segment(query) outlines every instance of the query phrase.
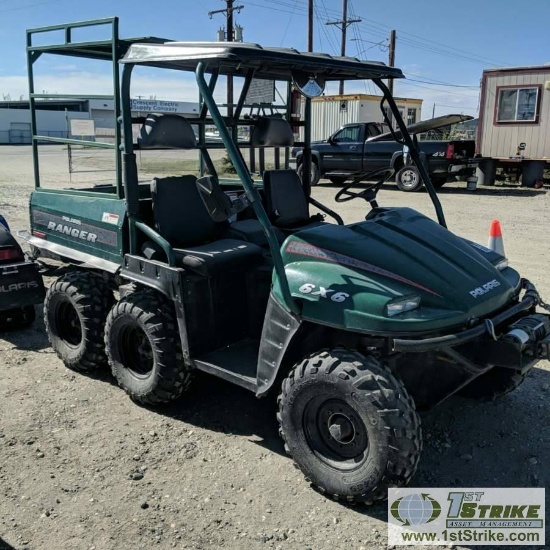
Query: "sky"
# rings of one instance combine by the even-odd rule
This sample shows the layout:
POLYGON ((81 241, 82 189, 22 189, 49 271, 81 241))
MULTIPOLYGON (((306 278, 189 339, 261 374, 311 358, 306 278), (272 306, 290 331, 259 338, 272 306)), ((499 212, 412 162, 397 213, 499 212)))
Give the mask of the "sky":
MULTIPOLYGON (((361 58, 388 62, 387 44, 390 29, 397 31, 396 66, 402 69, 408 79, 395 82, 395 96, 423 99, 423 119, 448 113, 477 114, 480 78, 484 68, 511 66, 550 64, 550 0, 532 0, 525 2, 506 0, 464 0, 449 2, 438 0, 348 0, 348 17, 362 20, 347 27, 346 54, 361 58)), ((69 22, 119 16, 121 37, 156 36, 185 41, 216 40, 217 30, 225 24, 225 14, 213 14, 210 19, 208 12, 226 7, 225 0, 92 0, 0 0, 0 98, 18 99, 28 93, 26 72, 25 29, 69 22)), ((244 41, 268 46, 291 47, 304 51, 307 46, 307 0, 235 0, 235 6, 244 6, 235 16, 235 22, 242 26, 244 41)), ((82 63, 69 58, 49 56, 37 64, 37 90, 62 93, 104 93, 110 79, 106 66, 93 62, 82 63)), ((170 100, 196 101, 196 90, 192 82, 166 71, 141 69, 135 76, 131 95, 170 100)), ((314 50, 339 55, 341 35, 337 27, 325 23, 342 19, 342 0, 314 0, 314 50)), ((346 86, 346 93, 372 93, 376 90, 371 82, 357 82, 346 86)), ((335 93, 336 89, 327 88, 327 93, 335 93)))

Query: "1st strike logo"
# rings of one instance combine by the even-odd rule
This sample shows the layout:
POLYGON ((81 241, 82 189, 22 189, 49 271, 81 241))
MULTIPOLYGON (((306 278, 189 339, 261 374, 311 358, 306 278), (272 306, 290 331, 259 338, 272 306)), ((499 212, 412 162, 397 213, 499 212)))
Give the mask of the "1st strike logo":
POLYGON ((54 231, 71 236, 72 237, 78 238, 88 242, 95 243, 98 238, 96 234, 83 230, 65 225, 61 223, 57 223, 53 221, 49 221, 47 227, 50 230, 54 231))

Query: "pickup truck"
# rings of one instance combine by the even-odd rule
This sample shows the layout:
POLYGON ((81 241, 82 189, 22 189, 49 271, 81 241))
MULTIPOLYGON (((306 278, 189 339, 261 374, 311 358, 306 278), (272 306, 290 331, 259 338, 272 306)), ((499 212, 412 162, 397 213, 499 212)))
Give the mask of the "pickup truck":
MULTIPOLYGON (((324 141, 311 142, 312 153, 311 182, 315 186, 323 176, 338 185, 359 174, 388 167, 396 169, 395 180, 399 188, 404 191, 416 191, 423 185, 420 175, 415 166, 410 163, 402 145, 396 141, 385 124, 369 122, 345 124, 324 141)), ((475 140, 418 140, 421 155, 427 166, 432 184, 436 187, 441 187, 447 182, 449 175, 458 175, 468 170, 468 159, 475 155, 475 140)), ((407 126, 411 135, 418 135, 473 118, 466 115, 446 115, 407 126)), ((302 148, 296 147, 291 150, 291 167, 294 160, 296 169, 301 175, 302 165, 302 148)))

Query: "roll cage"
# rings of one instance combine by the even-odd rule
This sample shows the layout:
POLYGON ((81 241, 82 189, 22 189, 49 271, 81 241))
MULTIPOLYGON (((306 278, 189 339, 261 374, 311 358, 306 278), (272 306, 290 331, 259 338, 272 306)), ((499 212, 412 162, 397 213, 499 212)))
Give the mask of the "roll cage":
POLYGON ((409 147, 411 156, 418 167, 434 206, 440 224, 446 226, 443 211, 420 155, 415 139, 410 136, 384 79, 403 78, 401 70, 382 63, 320 53, 303 53, 291 48, 267 48, 255 44, 215 42, 176 42, 153 37, 120 40, 118 34, 118 17, 106 19, 27 30, 27 51, 33 156, 36 188, 40 186, 37 144, 41 141, 72 144, 113 149, 115 157, 117 197, 126 199, 129 222, 129 253, 136 254, 138 250, 137 232, 142 232, 164 250, 170 266, 175 262, 173 251, 169 243, 139 218, 138 174, 132 132, 132 119, 130 95, 133 68, 139 66, 193 72, 198 86, 200 106, 199 117, 192 122, 199 127, 198 145, 201 155, 201 169, 216 174, 208 149, 216 146, 206 143, 205 132, 207 124, 214 124, 254 211, 267 237, 276 272, 279 277, 284 305, 294 313, 298 310, 291 296, 278 242, 253 180, 239 149, 238 125, 252 125, 254 120, 241 117, 253 78, 287 82, 287 101, 284 116, 291 125, 303 128, 303 154, 304 174, 303 183, 305 195, 310 197, 311 129, 311 99, 305 97, 302 121, 292 119, 291 105, 292 83, 296 75, 312 75, 325 82, 344 80, 372 80, 382 93, 381 109, 388 126, 392 128, 385 106, 389 109, 402 135, 393 138, 409 147), (114 144, 38 135, 36 123, 36 99, 82 97, 68 94, 35 94, 33 64, 45 53, 112 61, 113 93, 86 97, 113 100, 116 120, 114 144), (244 78, 240 95, 231 116, 223 116, 213 95, 220 76, 239 76, 244 78), (77 28, 111 26, 111 38, 98 41, 78 41, 73 38, 77 28), (36 35, 53 31, 62 32, 65 40, 58 44, 34 45, 36 35))

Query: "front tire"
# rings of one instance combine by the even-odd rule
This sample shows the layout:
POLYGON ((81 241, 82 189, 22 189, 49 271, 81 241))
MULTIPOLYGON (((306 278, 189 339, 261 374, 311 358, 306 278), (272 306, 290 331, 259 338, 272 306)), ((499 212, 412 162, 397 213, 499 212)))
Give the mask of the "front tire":
POLYGON ((461 396, 473 399, 485 401, 493 401, 517 389, 524 381, 529 371, 523 373, 507 368, 495 366, 490 370, 482 374, 473 380, 457 392, 461 396))
POLYGON ((91 272, 71 272, 57 279, 47 291, 44 303, 44 321, 47 335, 53 349, 66 366, 74 371, 87 372, 95 370, 107 364, 104 345, 104 329, 107 315, 114 301, 113 294, 106 281, 98 274, 91 272))
MULTIPOLYGON (((315 163, 312 159, 311 164, 310 185, 315 187, 319 182, 321 177, 319 168, 316 162, 315 163)), ((303 163, 298 166, 297 171, 299 176, 303 181, 303 163)))
POLYGON ((137 402, 152 405, 173 401, 181 395, 190 382, 191 370, 184 362, 181 347, 177 322, 173 305, 164 297, 150 290, 143 290, 131 294, 124 298, 113 307, 107 319, 105 334, 106 349, 113 375, 117 380, 119 385, 137 402))
POLYGON ((285 442, 285 449, 310 482, 323 493, 352 502, 371 502, 387 498, 388 487, 407 485, 416 469, 422 448, 420 420, 413 403, 401 381, 375 359, 356 352, 339 348, 320 352, 305 359, 295 367, 284 381, 279 399, 278 418, 281 436, 285 442))
POLYGON ((395 180, 398 187, 401 191, 408 192, 413 192, 417 191, 422 187, 423 183, 421 178, 420 173, 416 167, 412 165, 401 168, 396 174, 395 180))

